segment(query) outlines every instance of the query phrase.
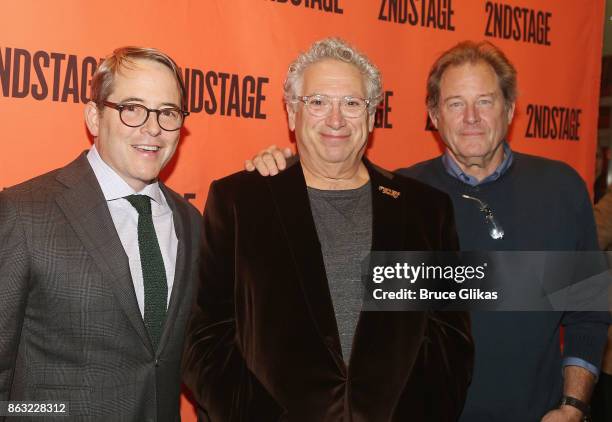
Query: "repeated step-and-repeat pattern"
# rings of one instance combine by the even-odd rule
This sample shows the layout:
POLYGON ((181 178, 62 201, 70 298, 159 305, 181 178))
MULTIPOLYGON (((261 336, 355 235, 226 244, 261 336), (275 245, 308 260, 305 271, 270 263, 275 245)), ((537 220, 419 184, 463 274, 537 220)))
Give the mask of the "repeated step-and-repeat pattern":
MULTIPOLYGON (((210 181, 241 169, 244 160, 268 144, 291 145, 282 98, 282 85, 289 62, 318 38, 340 36, 366 53, 383 71, 384 95, 368 150, 369 158, 389 169, 407 166, 440 154, 442 148, 435 132, 429 127, 424 102, 426 76, 433 60, 442 52, 463 39, 488 40, 502 48, 518 68, 519 98, 509 140, 515 150, 562 160, 573 166, 591 187, 593 179, 600 71, 604 1, 538 0, 200 0, 110 0, 103 2, 22 0, 17 2, 2 1, 0 38, 0 190, 67 163, 92 144, 83 120, 83 105, 88 101, 91 76, 103 57, 117 47, 126 45, 153 46, 170 54, 181 67, 187 83, 189 115, 176 156, 164 172, 163 179, 202 210, 210 181)), ((196 420, 188 400, 183 401, 183 419, 188 422, 196 420)))

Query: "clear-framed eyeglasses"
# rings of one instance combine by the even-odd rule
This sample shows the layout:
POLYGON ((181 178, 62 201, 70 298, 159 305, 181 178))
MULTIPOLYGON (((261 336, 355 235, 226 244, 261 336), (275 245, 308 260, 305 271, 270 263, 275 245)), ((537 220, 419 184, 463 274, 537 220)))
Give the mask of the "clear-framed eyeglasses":
POLYGON ((307 96, 294 96, 293 101, 300 101, 304 103, 305 107, 312 116, 319 117, 324 117, 331 113, 334 101, 338 101, 341 114, 345 117, 350 118, 357 118, 362 116, 369 106, 372 100, 349 96, 337 97, 318 94, 307 96))
POLYGON ((145 124, 148 119, 151 112, 155 113, 159 126, 166 131, 174 131, 178 130, 182 127, 184 120, 190 113, 175 107, 170 107, 159 109, 150 109, 141 104, 131 103, 120 104, 104 100, 103 104, 118 111, 121 122, 127 126, 132 127, 139 127, 145 124))

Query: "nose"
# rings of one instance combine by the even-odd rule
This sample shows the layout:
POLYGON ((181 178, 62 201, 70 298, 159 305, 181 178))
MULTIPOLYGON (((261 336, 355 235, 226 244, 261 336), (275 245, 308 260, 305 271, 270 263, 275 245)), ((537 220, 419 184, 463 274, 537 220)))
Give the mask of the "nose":
POLYGON ((334 129, 339 129, 345 126, 346 122, 344 117, 342 114, 339 101, 333 101, 330 112, 326 118, 326 124, 330 127, 334 129))
POLYGON ((157 118, 157 114, 154 112, 150 112, 145 123, 141 127, 141 131, 145 131, 147 133, 151 136, 157 136, 161 133, 162 129, 159 125, 157 118))
POLYGON ((480 118, 478 109, 475 104, 470 104, 466 106, 464 116, 464 121, 467 123, 472 124, 476 123, 480 121, 480 118))

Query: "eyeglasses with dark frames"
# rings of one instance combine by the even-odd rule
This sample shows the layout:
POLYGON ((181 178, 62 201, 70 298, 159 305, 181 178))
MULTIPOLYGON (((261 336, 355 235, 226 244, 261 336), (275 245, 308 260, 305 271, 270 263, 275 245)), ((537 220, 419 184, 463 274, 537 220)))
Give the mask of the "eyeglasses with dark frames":
POLYGON ((118 111, 121 122, 129 127, 139 127, 145 124, 148 119, 151 112, 155 113, 159 126, 166 131, 174 131, 178 130, 182 127, 184 120, 191 112, 182 110, 176 107, 170 107, 159 109, 150 109, 141 104, 131 103, 120 104, 108 101, 103 101, 103 104, 118 111))

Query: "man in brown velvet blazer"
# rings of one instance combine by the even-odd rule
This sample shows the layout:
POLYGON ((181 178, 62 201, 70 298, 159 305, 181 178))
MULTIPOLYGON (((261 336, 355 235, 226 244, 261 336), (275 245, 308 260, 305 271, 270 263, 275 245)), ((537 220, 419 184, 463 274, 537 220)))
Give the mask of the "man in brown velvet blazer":
POLYGON ((184 378, 202 408, 202 415, 212 422, 249 421, 360 422, 407 421, 440 422, 457 420, 471 375, 473 349, 467 313, 410 312, 361 312, 360 264, 371 250, 456 250, 458 246, 451 203, 447 195, 418 182, 394 175, 362 159, 369 132, 373 130, 374 114, 382 88, 378 71, 363 55, 339 39, 320 40, 290 66, 285 89, 289 127, 295 133, 300 157, 274 179, 243 171, 212 183, 204 215, 204 242, 202 260, 202 279, 187 334, 184 378))

